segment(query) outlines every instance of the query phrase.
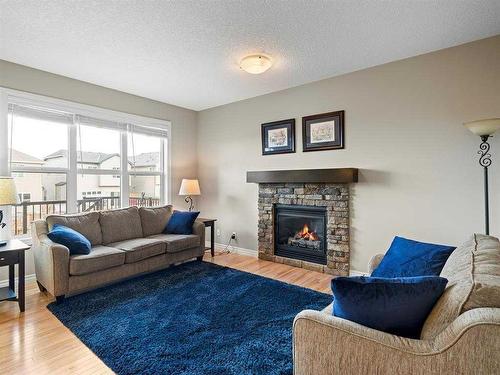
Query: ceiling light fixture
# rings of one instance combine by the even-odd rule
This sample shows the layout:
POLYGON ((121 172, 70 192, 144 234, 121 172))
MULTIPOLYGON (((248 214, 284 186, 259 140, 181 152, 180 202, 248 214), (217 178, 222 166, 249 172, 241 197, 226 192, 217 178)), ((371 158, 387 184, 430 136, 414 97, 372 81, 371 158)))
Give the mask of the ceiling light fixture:
POLYGON ((271 67, 273 63, 270 57, 263 54, 252 54, 254 55, 249 55, 243 58, 240 63, 240 68, 248 73, 253 74, 260 74, 265 72, 271 67))

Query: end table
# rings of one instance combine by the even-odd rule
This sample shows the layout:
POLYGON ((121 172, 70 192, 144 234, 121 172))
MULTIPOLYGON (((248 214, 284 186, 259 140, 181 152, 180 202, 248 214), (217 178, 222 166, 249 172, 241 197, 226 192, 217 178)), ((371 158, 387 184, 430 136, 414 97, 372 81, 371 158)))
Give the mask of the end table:
POLYGON ((196 220, 202 222, 205 226, 206 227, 210 227, 211 240, 210 244, 210 248, 206 248, 206 250, 210 249, 211 251, 211 256, 214 257, 215 243, 215 223, 218 219, 203 218, 199 218, 196 220))
POLYGON ((9 279, 7 287, 0 288, 0 301, 17 301, 21 312, 25 312, 25 251, 31 247, 19 240, 14 239, 7 241, 6 245, 0 247, 0 266, 9 266, 9 279), (16 296, 14 283, 15 273, 15 265, 18 264, 18 292, 16 296))

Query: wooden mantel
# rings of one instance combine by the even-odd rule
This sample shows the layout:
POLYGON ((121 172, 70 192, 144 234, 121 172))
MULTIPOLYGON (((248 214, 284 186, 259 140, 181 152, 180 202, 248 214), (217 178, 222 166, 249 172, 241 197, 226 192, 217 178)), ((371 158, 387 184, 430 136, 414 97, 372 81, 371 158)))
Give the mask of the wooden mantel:
POLYGON ((247 171, 247 183, 352 183, 358 181, 358 168, 331 168, 329 169, 315 169, 293 170, 280 170, 258 171, 247 171))

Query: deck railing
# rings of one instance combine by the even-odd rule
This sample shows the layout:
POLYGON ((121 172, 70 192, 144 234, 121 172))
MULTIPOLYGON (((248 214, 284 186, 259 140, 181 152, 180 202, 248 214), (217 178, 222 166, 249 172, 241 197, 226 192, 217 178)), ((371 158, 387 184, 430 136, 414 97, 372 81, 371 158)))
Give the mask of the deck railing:
MULTIPOLYGON (((12 207, 13 223, 12 230, 14 236, 25 234, 29 233, 31 223, 35 220, 42 219, 51 214, 63 214, 67 212, 66 200, 54 200, 50 201, 36 201, 32 202, 28 201, 17 204, 12 207)), ((78 212, 86 212, 113 209, 120 207, 120 196, 114 196, 112 197, 107 197, 85 198, 77 201, 77 206, 78 212)), ((161 203, 159 198, 141 198, 129 197, 129 206, 157 206, 161 203)))

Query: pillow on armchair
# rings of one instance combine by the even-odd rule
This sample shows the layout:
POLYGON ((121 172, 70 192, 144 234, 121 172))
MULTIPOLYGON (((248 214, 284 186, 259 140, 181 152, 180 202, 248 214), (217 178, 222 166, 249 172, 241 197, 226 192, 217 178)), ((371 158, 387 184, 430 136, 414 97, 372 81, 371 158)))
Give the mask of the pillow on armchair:
POLYGON ((393 241, 389 249, 378 266, 370 276, 375 277, 392 278, 401 277, 432 276, 439 276, 449 256, 456 248, 452 246, 442 245, 420 242, 396 236, 393 241))
POLYGON ((361 277, 338 277, 332 280, 332 291, 334 295, 333 315, 342 318, 385 332, 409 338, 418 338, 426 319, 436 302, 442 294, 447 284, 447 279, 434 276, 413 277, 405 278, 380 278, 360 276, 361 277))

